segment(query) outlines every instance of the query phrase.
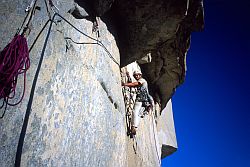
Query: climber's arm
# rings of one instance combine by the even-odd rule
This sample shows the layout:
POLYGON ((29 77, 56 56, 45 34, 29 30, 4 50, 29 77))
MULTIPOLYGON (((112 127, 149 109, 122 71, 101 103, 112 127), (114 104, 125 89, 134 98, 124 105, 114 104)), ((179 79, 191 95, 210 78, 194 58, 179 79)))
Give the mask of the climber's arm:
POLYGON ((135 87, 140 86, 142 84, 139 82, 133 82, 131 83, 122 83, 122 86, 135 87))

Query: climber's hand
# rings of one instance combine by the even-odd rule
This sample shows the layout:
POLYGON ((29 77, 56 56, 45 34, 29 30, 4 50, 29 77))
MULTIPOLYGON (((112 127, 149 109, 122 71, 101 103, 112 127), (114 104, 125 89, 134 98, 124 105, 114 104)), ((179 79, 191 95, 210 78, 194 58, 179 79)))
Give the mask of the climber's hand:
POLYGON ((153 109, 153 106, 152 105, 148 105, 150 106, 147 106, 147 110, 150 115, 153 109))

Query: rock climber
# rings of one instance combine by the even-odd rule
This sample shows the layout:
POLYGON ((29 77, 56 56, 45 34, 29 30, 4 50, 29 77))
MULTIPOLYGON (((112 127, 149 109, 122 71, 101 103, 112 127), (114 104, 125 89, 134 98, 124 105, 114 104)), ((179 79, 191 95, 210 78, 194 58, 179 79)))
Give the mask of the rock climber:
MULTIPOLYGON (((148 86, 147 81, 143 78, 142 77, 142 73, 138 70, 137 70, 133 72, 133 76, 136 80, 136 82, 124 83, 122 83, 122 86, 135 87, 137 88, 135 103, 133 108, 132 119, 131 135, 136 135, 136 132, 140 122, 140 119, 142 116, 140 112, 141 108, 144 107, 147 112, 151 109, 152 109, 154 102, 153 104, 153 99, 149 94, 148 90, 148 86)), ((128 76, 128 73, 127 74, 128 76)))

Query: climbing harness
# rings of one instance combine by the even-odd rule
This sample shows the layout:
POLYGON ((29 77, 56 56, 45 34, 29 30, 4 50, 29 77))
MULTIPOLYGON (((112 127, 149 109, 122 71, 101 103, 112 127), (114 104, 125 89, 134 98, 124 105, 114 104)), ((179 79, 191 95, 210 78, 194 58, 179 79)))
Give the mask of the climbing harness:
MULTIPOLYGON (((134 138, 132 137, 135 136, 132 131, 132 118, 133 108, 137 99, 138 99, 137 96, 139 90, 140 92, 140 88, 136 88, 128 87, 124 86, 122 89, 123 94, 124 98, 126 114, 127 133, 128 136, 130 136, 130 138, 134 138)), ((143 101, 139 113, 142 119, 145 115, 149 114, 148 113, 147 109, 148 105, 149 104, 143 101)), ((128 74, 126 74, 126 79, 127 77, 128 82, 132 82, 132 80, 128 74)))
MULTIPOLYGON (((136 136, 131 133, 131 130, 132 126, 131 126, 133 107, 137 99, 138 100, 142 102, 142 105, 140 111, 141 118, 142 118, 150 113, 151 104, 153 104, 154 103, 152 97, 149 95, 148 94, 146 90, 142 90, 141 88, 137 88, 127 87, 125 86, 121 88, 123 93, 125 106, 126 112, 126 118, 127 130, 127 134, 133 141, 133 148, 136 155, 137 153, 137 146, 138 148, 136 136), (144 93, 143 97, 141 97, 139 99, 137 95, 139 91, 139 95, 140 94, 144 93), (135 89, 133 92, 132 89, 135 89), (136 95, 136 99, 135 97, 136 95)), ((152 124, 153 128, 154 137, 155 143, 155 147, 159 164, 161 163, 160 161, 159 154, 156 143, 156 136, 154 124, 152 124)), ((128 82, 133 82, 127 73, 127 78, 123 79, 123 81, 128 80, 128 82)), ((153 115, 152 118, 152 123, 154 123, 153 120, 153 115)), ((124 78, 124 76, 121 77, 124 78)))

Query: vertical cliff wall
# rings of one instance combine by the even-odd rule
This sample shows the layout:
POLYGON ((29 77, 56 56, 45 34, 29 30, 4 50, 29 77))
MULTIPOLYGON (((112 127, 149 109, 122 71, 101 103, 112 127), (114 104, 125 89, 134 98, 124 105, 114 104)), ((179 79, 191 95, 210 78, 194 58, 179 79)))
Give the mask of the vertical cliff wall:
MULTIPOLYGON (((158 0, 142 1, 106 0, 102 1, 98 0, 52 0, 56 7, 51 7, 72 24, 71 25, 57 15, 54 20, 35 89, 34 96, 24 140, 21 157, 21 166, 105 166, 109 167, 118 166, 141 166, 145 167, 160 166, 160 159, 174 152, 177 147, 175 136, 171 105, 168 101, 177 86, 184 81, 185 73, 185 56, 190 44, 190 35, 193 30, 199 30, 203 25, 202 14, 202 0, 185 0, 178 2, 171 0, 164 1, 158 0), (144 117, 141 122, 136 138, 130 138, 127 134, 125 105, 121 87, 120 67, 139 59, 146 55, 152 55, 151 62, 141 65, 143 74, 149 83, 150 91, 157 101, 158 110, 144 117), (85 34, 78 32, 72 25, 85 34)), ((34 79, 48 30, 48 25, 38 39, 30 54, 31 66, 27 73, 25 97, 19 105, 12 107, 8 107, 4 118, 0 120, 0 166, 14 166, 17 148, 34 79)), ((0 5, 0 31, 1 39, 0 44, 1 50, 11 41, 25 16, 25 10, 32 0, 1 0, 0 5)), ((29 27, 30 31, 27 36, 29 48, 44 25, 49 18, 48 11, 53 15, 51 8, 47 9, 43 0, 38 0, 36 9, 33 18, 29 27)), ((16 97, 13 102, 20 98, 23 88, 22 77, 19 76, 16 97)))
POLYGON ((172 101, 170 100, 169 100, 166 106, 163 110, 161 115, 156 117, 157 123, 158 136, 159 140, 159 145, 161 148, 161 158, 165 158, 166 156, 170 155, 176 151, 178 147, 177 148, 177 143, 175 131, 174 121, 172 105, 172 101))
MULTIPOLYGON (((124 117, 124 106, 120 83, 120 70, 118 65, 112 61, 105 50, 98 45, 92 44, 80 45, 76 44, 69 40, 65 40, 65 37, 69 37, 78 42, 96 42, 84 36, 75 30, 58 16, 56 21, 53 25, 35 90, 33 102, 23 148, 21 166, 126 166, 127 162, 126 145, 126 135, 124 117)), ((22 103, 14 107, 8 107, 4 118, 0 120, 0 166, 13 166, 15 158, 19 137, 23 122, 32 83, 48 28, 44 31, 30 54, 31 66, 27 74, 26 91, 22 103)), ((16 0, 10 1, 1 1, 0 19, 1 49, 7 44, 15 34, 16 30, 21 23, 25 15, 24 11, 31 1, 16 0)), ((63 16, 78 28, 95 39, 97 34, 92 32, 93 23, 85 19, 77 20, 67 11, 74 7, 73 1, 54 1, 63 16)), ((44 2, 38 0, 38 5, 42 9, 36 12, 32 21, 31 32, 27 39, 30 45, 48 18, 44 2)), ((113 36, 108 32, 105 24, 99 19, 100 39, 115 59, 119 62, 119 53, 113 36)), ((22 82, 22 78, 19 78, 18 97, 23 88, 22 82)))

